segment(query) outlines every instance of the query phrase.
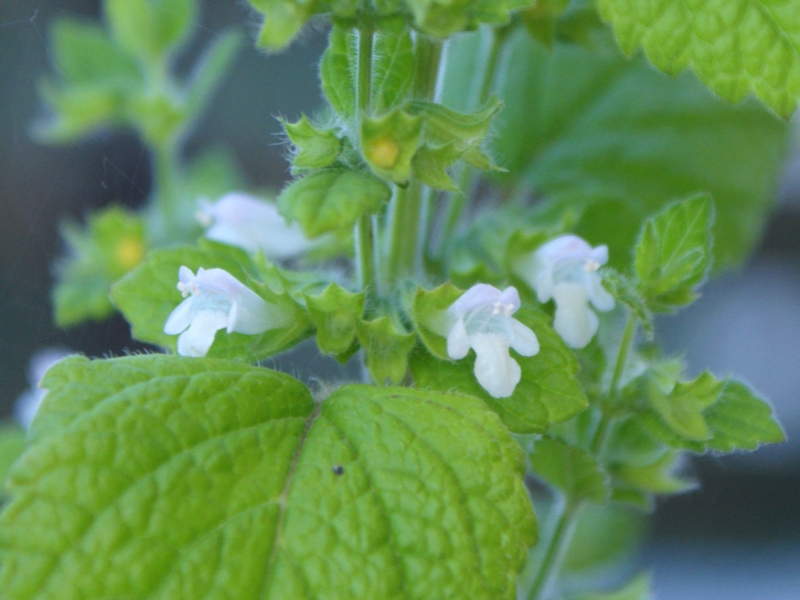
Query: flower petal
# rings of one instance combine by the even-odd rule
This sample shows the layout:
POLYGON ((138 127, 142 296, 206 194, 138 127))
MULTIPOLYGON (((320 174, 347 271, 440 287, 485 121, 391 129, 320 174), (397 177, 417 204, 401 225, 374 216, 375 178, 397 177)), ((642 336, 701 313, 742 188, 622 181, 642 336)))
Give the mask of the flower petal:
POLYGON ((511 320, 512 337, 510 346, 520 355, 528 357, 536 355, 540 351, 540 346, 537 338, 534 332, 528 327, 515 319, 511 320))
POLYGON ((521 304, 519 294, 516 288, 511 286, 503 290, 498 300, 504 304, 513 306, 513 309, 511 311, 512 314, 518 310, 521 304))
POLYGON ((454 360, 458 360, 462 359, 468 354, 470 347, 470 342, 463 318, 458 318, 451 328, 447 336, 447 352, 449 357, 454 360))
POLYGON ((285 315, 276 308, 272 306, 250 289, 243 286, 234 296, 232 306, 227 325, 228 332, 234 331, 245 334, 252 335, 259 334, 271 329, 275 329, 284 326, 286 322, 285 315))
POLYGON ((191 323, 193 315, 193 305, 195 300, 192 295, 182 301, 171 313, 166 322, 163 330, 166 335, 176 335, 181 333, 189 327, 191 323))
POLYGON ((502 293, 496 288, 488 284, 476 284, 468 290, 452 304, 448 310, 457 317, 482 306, 488 305, 500 299, 502 293))
POLYGON ((492 396, 496 398, 510 397, 521 378, 521 370, 517 362, 510 357, 507 346, 501 336, 490 334, 475 334, 470 339, 477 356, 474 368, 474 373, 480 385, 492 396))
POLYGON ((593 305, 599 310, 604 312, 612 310, 615 305, 615 298, 603 287, 601 277, 595 273, 591 273, 587 279, 587 284, 588 296, 593 305))
POLYGON ((179 336, 177 345, 178 355, 200 357, 205 356, 213 343, 217 329, 225 329, 228 317, 225 313, 213 310, 200 310, 195 314, 189 327, 179 336))
POLYGON ((588 307, 588 297, 586 288, 582 284, 570 283, 560 283, 554 287, 554 297, 556 305, 554 328, 568 345, 574 348, 583 348, 589 343, 596 332, 598 327, 598 320, 596 316, 588 307))

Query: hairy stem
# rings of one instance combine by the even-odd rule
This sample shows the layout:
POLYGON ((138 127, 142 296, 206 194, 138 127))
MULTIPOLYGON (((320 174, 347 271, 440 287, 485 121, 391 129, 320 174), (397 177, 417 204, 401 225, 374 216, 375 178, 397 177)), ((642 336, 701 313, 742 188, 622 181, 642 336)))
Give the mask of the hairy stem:
MULTIPOLYGON (((390 242, 388 251, 387 276, 389 281, 396 282, 401 278, 413 275, 421 266, 422 246, 425 242, 425 236, 420 236, 423 199, 430 191, 417 181, 412 181, 406 189, 396 188, 389 211, 389 226, 390 242)), ((442 42, 419 34, 416 38, 416 67, 413 94, 416 99, 430 101, 435 97, 442 52, 442 42)))
MULTIPOLYGON (((367 300, 367 313, 375 309, 376 281, 377 272, 374 224, 371 215, 363 215, 356 224, 354 234, 356 249, 356 265, 359 288, 366 293, 367 300)), ((371 27, 362 27, 358 31, 357 82, 356 89, 358 109, 360 113, 368 112, 370 107, 372 78, 372 61, 374 32, 371 27)))

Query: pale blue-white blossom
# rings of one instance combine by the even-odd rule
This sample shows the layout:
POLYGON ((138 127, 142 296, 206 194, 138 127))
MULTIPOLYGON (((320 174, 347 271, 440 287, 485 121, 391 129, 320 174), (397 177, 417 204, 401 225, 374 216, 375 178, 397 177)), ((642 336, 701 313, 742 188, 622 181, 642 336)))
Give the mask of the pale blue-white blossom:
POLYGON ((521 378, 521 367, 510 355, 509 348, 521 355, 528 357, 539 353, 539 343, 533 331, 511 316, 520 308, 519 294, 515 288, 509 287, 502 292, 489 284, 477 284, 467 291, 446 310, 449 326, 447 336, 447 353, 450 358, 456 360, 464 358, 472 347, 476 354, 474 373, 479 384, 494 398, 510 397, 521 378))
POLYGON ((38 351, 31 357, 27 376, 30 388, 24 391, 16 400, 14 406, 14 418, 23 428, 28 429, 37 413, 46 394, 46 390, 40 388, 39 386, 45 374, 55 363, 69 355, 70 352, 62 348, 48 348, 38 351))
POLYGON ((178 353, 187 356, 205 356, 213 343, 217 331, 224 328, 228 333, 235 332, 251 335, 259 334, 271 329, 281 327, 284 323, 284 317, 279 311, 225 270, 217 268, 207 269, 199 268, 196 275, 186 265, 179 268, 179 280, 177 287, 185 299, 175 308, 166 321, 164 332, 169 335, 179 335, 177 346, 178 353))
POLYGON ((583 348, 589 343, 597 331, 599 324, 598 317, 588 304, 600 311, 608 311, 614 308, 614 297, 603 287, 598 269, 608 261, 608 248, 604 244, 593 248, 583 239, 574 235, 562 235, 541 246, 525 260, 519 263, 516 270, 536 291, 538 300, 543 303, 553 299, 556 306, 553 327, 568 345, 574 348, 583 348))
POLYGON ((207 228, 205 235, 209 239, 238 247, 253 253, 261 251, 266 257, 277 260, 287 259, 307 251, 312 247, 312 243, 306 238, 298 224, 289 224, 279 213, 275 204, 242 192, 231 192, 221 197, 215 202, 201 201, 197 217, 201 224, 207 228))

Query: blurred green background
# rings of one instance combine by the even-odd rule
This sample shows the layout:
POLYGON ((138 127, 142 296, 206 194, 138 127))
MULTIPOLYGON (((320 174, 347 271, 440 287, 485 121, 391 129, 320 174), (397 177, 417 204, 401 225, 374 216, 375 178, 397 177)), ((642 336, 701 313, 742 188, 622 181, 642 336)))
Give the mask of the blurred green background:
MULTIPOLYGON (((788 162, 780 187, 780 200, 758 252, 741 271, 724 275, 707 286, 703 298, 683 314, 659 321, 659 330, 669 351, 684 352, 694 374, 707 367, 719 375, 736 373, 773 402, 790 438, 787 444, 746 456, 698 458, 690 467, 704 484, 702 490, 663 501, 655 515, 640 565, 656 568, 656 588, 660 598, 800 598, 800 397, 800 161, 795 157, 788 162)), ((75 145, 52 147, 37 145, 30 138, 31 123, 45 113, 36 91, 39 80, 53 69, 46 36, 50 22, 63 15, 96 18, 100 3, 92 0, 0 0, 0 412, 9 416, 14 401, 27 386, 28 360, 38 348, 58 346, 97 357, 141 348, 130 340, 127 324, 119 318, 62 331, 54 326, 51 315, 52 262, 63 248, 57 224, 69 217, 80 219, 95 208, 118 202, 135 208, 145 200, 150 184, 149 159, 136 138, 126 132, 107 132, 75 145)), ((324 29, 309 30, 284 54, 266 57, 247 44, 188 144, 189 156, 214 144, 231 150, 252 186, 279 188, 289 175, 276 116, 294 118, 321 105, 316 63, 324 47, 324 29)), ((203 44, 232 25, 253 35, 259 19, 243 2, 208 0, 204 3, 197 35, 178 63, 185 67, 203 44)))

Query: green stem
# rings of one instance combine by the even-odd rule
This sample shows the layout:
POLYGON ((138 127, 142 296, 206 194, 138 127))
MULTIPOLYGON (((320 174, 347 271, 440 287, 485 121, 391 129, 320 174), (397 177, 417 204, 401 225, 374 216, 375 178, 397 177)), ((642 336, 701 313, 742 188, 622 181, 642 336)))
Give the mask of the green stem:
MULTIPOLYGON (((375 309, 374 299, 376 294, 376 272, 377 274, 374 228, 371 215, 364 215, 356 223, 354 234, 356 249, 356 263, 359 287, 367 295, 367 312, 375 309)), ((370 107, 372 78, 372 59, 374 30, 370 27, 361 27, 358 31, 357 82, 356 88, 358 112, 368 112, 370 107)))
MULTIPOLYGON (((636 314, 631 312, 628 319, 621 341, 607 396, 607 402, 613 404, 618 398, 620 385, 631 349, 633 344, 638 323, 638 318, 636 314)), ((598 458, 604 448, 614 420, 605 406, 601 406, 602 415, 591 444, 591 453, 598 458)))
MULTIPOLYGON (((396 283, 399 279, 414 275, 421 265, 422 245, 425 241, 425 236, 419 236, 423 202, 429 190, 417 181, 412 181, 406 189, 396 187, 389 211, 389 228, 390 240, 386 273, 388 281, 396 283)), ((434 99, 442 54, 442 42, 418 33, 416 40, 416 63, 413 96, 419 100, 430 101, 434 99)))
POLYGON ((374 298, 376 293, 376 272, 374 232, 372 217, 366 214, 358 220, 355 230, 356 261, 359 289, 365 292, 367 299, 366 308, 368 314, 375 308, 374 298))
MULTIPOLYGON (((453 236, 462 218, 463 213, 468 204, 467 200, 470 194, 475 173, 474 169, 467 165, 463 165, 457 183, 459 191, 450 194, 448 210, 441 235, 438 241, 438 255, 447 247, 447 240, 453 236)), ((490 32, 491 39, 488 54, 479 76, 474 79, 468 105, 469 110, 476 110, 488 100, 501 50, 503 41, 505 37, 492 28, 490 32)))
POLYGON ((616 400, 619 391, 619 387, 621 380, 634 339, 636 330, 638 323, 638 316, 633 312, 631 312, 622 337, 614 370, 609 388, 608 396, 611 401, 616 400))
POLYGON ((177 144, 167 142, 159 145, 151 144, 153 171, 153 203, 149 210, 151 216, 150 229, 150 234, 155 243, 169 242, 173 243, 182 241, 187 232, 181 225, 183 219, 192 217, 181 215, 181 177, 179 166, 177 144))
POLYGON ((563 503, 559 509, 560 513, 554 531, 550 538, 543 558, 527 596, 527 600, 538 600, 543 597, 559 570, 575 529, 581 506, 575 504, 563 503))

